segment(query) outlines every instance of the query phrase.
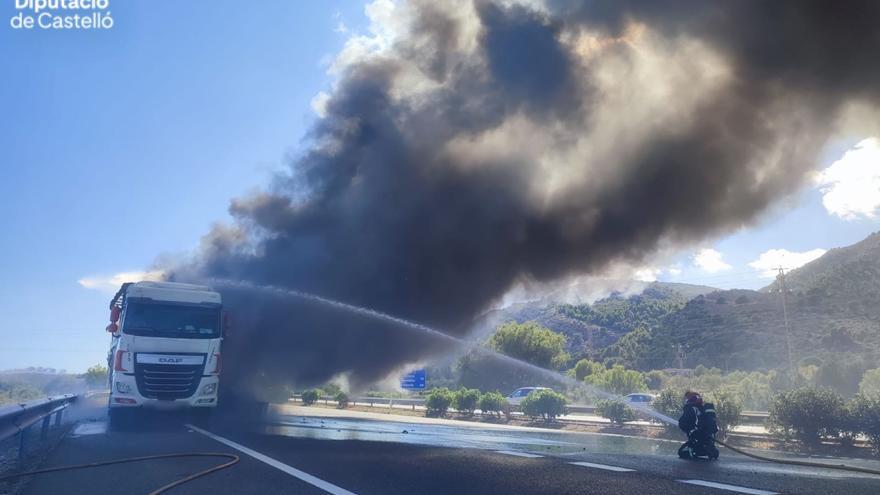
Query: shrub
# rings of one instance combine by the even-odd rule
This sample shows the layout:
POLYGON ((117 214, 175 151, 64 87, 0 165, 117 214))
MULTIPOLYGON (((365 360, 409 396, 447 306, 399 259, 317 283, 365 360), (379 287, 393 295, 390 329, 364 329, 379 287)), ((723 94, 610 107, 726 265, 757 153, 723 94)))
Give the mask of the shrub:
POLYGON ((643 374, 634 370, 629 370, 620 365, 615 365, 611 368, 595 374, 589 375, 585 379, 587 383, 594 385, 606 391, 616 395, 625 395, 631 393, 645 391, 647 387, 643 374))
POLYGON ((664 421, 664 425, 670 430, 678 430, 677 422, 678 417, 682 414, 684 390, 676 388, 667 388, 662 390, 656 399, 652 402, 651 407, 658 412, 672 420, 672 422, 664 421))
POLYGON ((876 453, 880 453, 880 397, 871 397, 859 394, 847 404, 847 408, 849 411, 850 424, 854 433, 861 433, 867 438, 876 453))
POLYGON ((470 389, 462 387, 453 394, 453 407, 461 413, 468 415, 468 416, 473 415, 475 409, 476 409, 481 396, 480 391, 476 389, 470 389))
POLYGON ((303 392, 301 396, 303 404, 307 406, 314 404, 318 400, 321 395, 321 391, 317 389, 310 389, 303 392))
POLYGON ((859 393, 865 396, 873 398, 880 398, 880 368, 876 369, 867 370, 863 375, 859 385, 859 393))
POLYGON ((498 327, 496 331, 489 340, 489 344, 494 350, 515 358, 523 360, 540 367, 558 369, 569 361, 570 357, 565 350, 567 343, 565 335, 554 332, 533 321, 518 323, 511 321, 498 327))
POLYGON ((619 400, 600 400, 597 404, 596 412, 602 417, 608 419, 614 424, 622 424, 627 421, 631 421, 636 419, 635 412, 626 404, 619 400))
POLYGON ((454 398, 453 392, 444 387, 432 389, 427 395, 425 404, 426 408, 426 416, 433 417, 439 417, 445 415, 454 398))
POLYGON ((566 414, 566 407, 567 399, 562 395, 551 390, 541 390, 530 393, 521 403, 521 408, 523 413, 533 418, 541 417, 546 422, 551 422, 558 416, 566 414))
POLYGON ((507 403, 505 397, 497 391, 495 392, 489 392, 482 395, 479 401, 479 408, 483 414, 495 413, 499 418, 507 403))
POLYGON ((98 364, 87 369, 87 371, 80 377, 84 378, 89 387, 95 387, 106 388, 108 380, 108 367, 98 364))
POLYGON ((733 393, 729 391, 723 391, 710 394, 703 399, 707 402, 712 402, 715 408, 718 426, 723 434, 727 434, 734 428, 740 424, 743 407, 742 401, 733 393))
POLYGON ((836 393, 827 389, 809 388, 803 387, 780 393, 771 405, 768 422, 771 432, 785 439, 794 439, 806 446, 813 447, 818 446, 824 437, 836 437, 839 431, 841 419, 845 413, 843 400, 836 393))
POLYGON ((605 368, 602 364, 586 359, 580 359, 571 370, 571 374, 579 381, 583 381, 587 376, 595 374, 605 370, 605 368))
POLYGON ((647 385, 650 390, 661 390, 663 385, 666 380, 668 380, 668 376, 662 371, 658 370, 653 370, 648 372, 644 374, 647 385))
POLYGON ((341 409, 347 408, 349 403, 349 397, 343 391, 339 391, 335 396, 335 399, 337 403, 337 407, 341 409))

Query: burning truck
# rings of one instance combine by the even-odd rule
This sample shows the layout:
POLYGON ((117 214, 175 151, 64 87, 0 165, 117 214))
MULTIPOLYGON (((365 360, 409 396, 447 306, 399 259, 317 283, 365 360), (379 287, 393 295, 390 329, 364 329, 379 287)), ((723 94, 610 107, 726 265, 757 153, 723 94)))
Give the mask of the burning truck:
POLYGON ((217 407, 221 365, 221 344, 226 324, 220 294, 209 287, 179 283, 143 281, 135 283, 124 283, 110 302, 110 323, 105 329, 112 335, 108 354, 109 410, 110 422, 119 422, 122 416, 142 408, 167 409, 195 409, 206 413, 217 407))

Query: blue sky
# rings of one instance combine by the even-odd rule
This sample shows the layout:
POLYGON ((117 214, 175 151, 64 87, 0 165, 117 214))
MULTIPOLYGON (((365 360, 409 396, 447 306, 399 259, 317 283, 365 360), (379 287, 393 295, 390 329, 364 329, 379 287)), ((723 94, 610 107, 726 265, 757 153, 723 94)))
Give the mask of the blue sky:
MULTIPOLYGON (((194 249, 213 222, 227 219, 228 200, 265 184, 289 154, 295 154, 310 123, 316 118, 309 104, 318 93, 329 89, 328 64, 352 33, 367 29, 363 2, 324 1, 320 2, 262 1, 258 8, 238 1, 126 2, 112 1, 113 29, 104 31, 13 31, 5 21, 0 31, 0 60, 3 76, 0 86, 0 147, 3 151, 0 187, 0 257, 3 261, 0 309, 6 323, 0 329, 0 369, 42 365, 78 371, 105 360, 108 292, 82 287, 78 279, 148 269, 160 254, 176 255, 194 249)), ((759 287, 767 283, 749 263, 771 248, 801 252, 850 244, 880 229, 879 219, 859 215, 845 220, 826 211, 819 189, 809 188, 770 211, 761 221, 727 237, 695 248, 715 249, 722 262, 713 271, 694 265, 694 250, 679 253, 657 266, 659 278, 728 287, 759 287)), ((865 136, 850 136, 829 146, 816 168, 824 169, 865 136)), ((5 20, 13 15, 13 2, 4 2, 0 12, 5 20)))

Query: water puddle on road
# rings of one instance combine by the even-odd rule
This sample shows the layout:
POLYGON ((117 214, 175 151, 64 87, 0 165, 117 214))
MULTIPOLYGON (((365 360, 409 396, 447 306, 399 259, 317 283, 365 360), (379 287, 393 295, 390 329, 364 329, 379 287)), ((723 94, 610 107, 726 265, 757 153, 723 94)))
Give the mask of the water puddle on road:
POLYGON ((309 417, 280 415, 270 424, 265 426, 263 432, 267 434, 306 438, 333 440, 357 440, 406 443, 431 446, 501 450, 510 449, 529 452, 559 455, 582 452, 627 454, 674 455, 678 445, 670 442, 611 435, 563 432, 540 432, 469 427, 355 419, 349 418, 309 417))
POLYGON ((78 424, 74 429, 69 436, 72 437, 77 437, 90 435, 103 434, 107 433, 107 423, 102 421, 95 422, 89 422, 78 424))

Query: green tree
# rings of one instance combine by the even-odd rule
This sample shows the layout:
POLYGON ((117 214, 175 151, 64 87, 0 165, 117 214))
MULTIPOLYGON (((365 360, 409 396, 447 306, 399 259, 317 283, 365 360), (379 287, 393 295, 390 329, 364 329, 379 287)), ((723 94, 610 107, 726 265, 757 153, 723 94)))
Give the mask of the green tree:
POLYGON ((868 370, 864 373, 859 384, 859 393, 866 397, 880 399, 880 368, 868 370))
POLYGON ((337 403, 337 407, 340 409, 344 409, 348 407, 349 403, 349 399, 348 395, 344 392, 340 390, 340 391, 335 394, 335 399, 337 403))
POLYGON ((596 412, 602 417, 608 419, 614 424, 622 425, 624 422, 636 419, 635 412, 621 400, 600 400, 597 404, 596 412))
POLYGON ((321 395, 322 391, 318 389, 310 389, 302 392, 301 397, 303 404, 307 406, 311 405, 317 402, 321 395))
POLYGON ((533 321, 522 323, 510 322, 500 325, 489 341, 490 346, 497 351, 509 356, 520 359, 541 367, 558 369, 565 365, 571 357, 565 351, 567 343, 565 336, 554 332, 533 321))
POLYGON ((876 453, 880 454, 880 396, 871 397, 860 394, 854 397, 847 405, 853 425, 853 433, 857 432, 865 435, 876 453))
POLYGON ((535 418, 539 417, 543 418, 545 422, 551 422, 558 416, 566 414, 566 408, 567 400, 563 395, 548 389, 531 392, 521 403, 522 412, 526 415, 535 418))
POLYGON ((669 419, 673 422, 664 421, 664 425, 670 430, 677 430, 677 420, 682 413, 683 405, 683 399, 685 390, 677 388, 665 388, 660 393, 656 399, 652 402, 651 407, 669 419))
POLYGON ((815 374, 815 386, 830 388, 836 391, 844 397, 849 397, 855 394, 859 391, 859 386, 866 368, 864 364, 860 361, 831 359, 818 368, 815 374))
POLYGON ((88 370, 80 377, 84 378, 89 387, 106 387, 108 382, 108 368, 99 364, 86 369, 88 370))
POLYGON ((469 389, 461 386, 453 395, 453 407, 461 413, 469 416, 473 415, 474 411, 477 407, 481 394, 478 389, 469 389))
POLYGON ((605 368, 602 364, 588 359, 580 359, 571 370, 571 374, 579 381, 583 381, 586 377, 603 371, 605 368))
POLYGON ((441 417, 445 415, 453 401, 454 397, 454 393, 447 388, 442 387, 431 390, 427 395, 425 404, 426 408, 426 416, 433 417, 441 417))
POLYGON ((839 419, 845 416, 844 403, 840 396, 828 389, 823 389, 803 387, 784 392, 778 395, 771 406, 768 421, 771 432, 785 439, 794 439, 810 448, 818 446, 823 438, 836 437, 840 428, 839 419))
POLYGON ((734 428, 740 424, 743 407, 742 401, 732 391, 722 391, 709 394, 703 400, 713 403, 715 407, 717 423, 719 428, 723 434, 727 434, 734 428))
POLYGON ((653 370, 644 374, 647 386, 651 390, 660 390, 663 388, 663 384, 667 381, 669 377, 663 371, 657 370, 653 370))
POLYGON ((624 395, 647 390, 647 386, 643 374, 634 370, 628 370, 620 365, 616 365, 611 368, 595 374, 586 377, 586 382, 615 395, 624 395))
POLYGON ((479 401, 479 408, 484 415, 492 413, 500 417, 500 414, 504 409, 507 403, 505 397, 497 391, 482 394, 479 401))

